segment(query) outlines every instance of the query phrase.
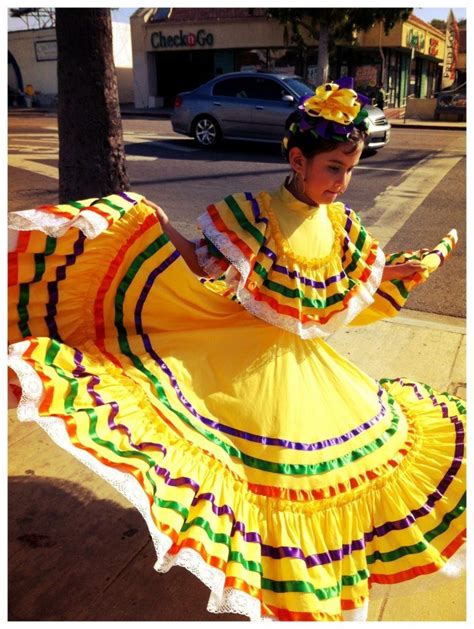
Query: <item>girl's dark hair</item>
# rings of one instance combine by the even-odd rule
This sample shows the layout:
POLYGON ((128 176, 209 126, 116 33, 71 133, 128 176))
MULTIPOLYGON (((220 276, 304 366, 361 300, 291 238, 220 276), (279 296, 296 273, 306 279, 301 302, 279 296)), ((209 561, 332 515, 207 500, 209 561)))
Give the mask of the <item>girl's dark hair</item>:
POLYGON ((355 151, 364 140, 367 134, 364 130, 355 127, 345 141, 328 139, 317 135, 314 131, 308 130, 303 132, 298 129, 292 133, 289 132, 290 128, 294 123, 299 121, 300 115, 298 110, 288 118, 286 125, 286 136, 288 139, 286 146, 282 145, 283 155, 288 162, 289 154, 291 148, 295 147, 299 148, 305 157, 309 159, 320 153, 329 152, 344 147, 343 151, 349 154, 355 151))

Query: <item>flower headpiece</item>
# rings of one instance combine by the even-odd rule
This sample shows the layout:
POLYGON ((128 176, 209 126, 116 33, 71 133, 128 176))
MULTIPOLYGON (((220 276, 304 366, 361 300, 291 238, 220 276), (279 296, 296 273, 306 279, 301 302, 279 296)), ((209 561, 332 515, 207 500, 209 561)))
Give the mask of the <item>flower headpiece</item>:
POLYGON ((328 140, 347 141, 354 128, 365 131, 367 127, 366 119, 369 114, 364 107, 370 102, 368 98, 353 90, 354 78, 344 77, 335 82, 327 83, 316 88, 314 95, 301 97, 295 119, 290 125, 282 141, 282 148, 286 154, 290 138, 297 132, 308 132, 314 135, 328 140))

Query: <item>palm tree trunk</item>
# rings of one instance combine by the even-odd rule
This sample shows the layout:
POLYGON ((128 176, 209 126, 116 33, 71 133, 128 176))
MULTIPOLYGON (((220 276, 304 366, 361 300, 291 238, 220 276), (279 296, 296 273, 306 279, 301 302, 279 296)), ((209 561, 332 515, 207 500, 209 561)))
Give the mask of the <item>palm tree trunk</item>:
POLYGON ((56 8, 56 24, 58 55, 58 119, 59 141, 59 201, 103 196, 129 189, 129 182, 126 170, 117 82, 112 49, 112 30, 110 9, 72 9, 56 8))

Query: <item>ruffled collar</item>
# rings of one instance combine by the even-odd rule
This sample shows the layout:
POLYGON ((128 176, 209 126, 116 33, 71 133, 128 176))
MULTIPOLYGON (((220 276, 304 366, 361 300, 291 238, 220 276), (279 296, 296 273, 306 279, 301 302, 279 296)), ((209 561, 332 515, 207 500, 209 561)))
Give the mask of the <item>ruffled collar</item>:
POLYGON ((320 205, 310 205, 301 201, 294 196, 283 183, 274 193, 280 200, 287 209, 299 214, 310 216, 316 214, 319 210, 326 206, 320 205))

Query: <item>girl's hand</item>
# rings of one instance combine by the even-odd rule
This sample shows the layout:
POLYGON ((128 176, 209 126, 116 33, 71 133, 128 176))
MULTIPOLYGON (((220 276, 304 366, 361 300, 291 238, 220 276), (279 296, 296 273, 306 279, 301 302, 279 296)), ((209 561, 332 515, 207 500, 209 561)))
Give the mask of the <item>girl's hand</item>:
POLYGON ((150 201, 146 198, 143 198, 143 202, 153 209, 154 209, 158 219, 163 227, 169 223, 169 218, 162 208, 159 206, 150 201))
POLYGON ((403 279, 412 275, 417 272, 422 272, 426 268, 421 261, 417 260, 413 260, 404 263, 392 265, 387 265, 384 269, 382 278, 384 281, 396 279, 403 279))

